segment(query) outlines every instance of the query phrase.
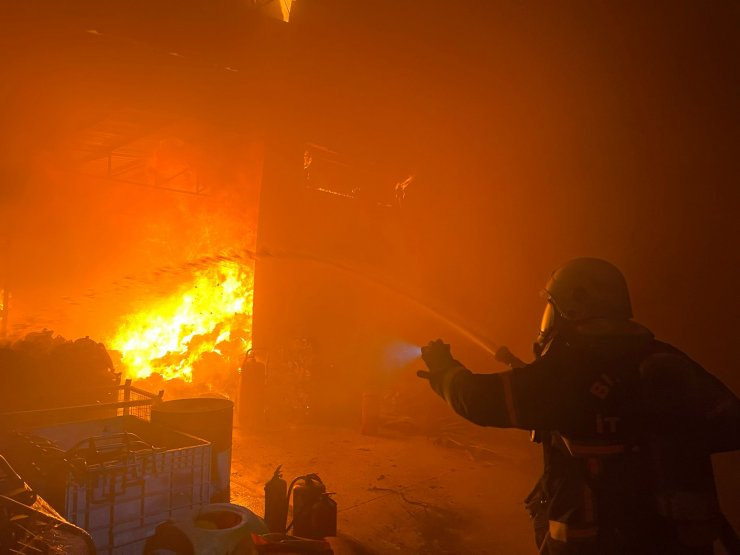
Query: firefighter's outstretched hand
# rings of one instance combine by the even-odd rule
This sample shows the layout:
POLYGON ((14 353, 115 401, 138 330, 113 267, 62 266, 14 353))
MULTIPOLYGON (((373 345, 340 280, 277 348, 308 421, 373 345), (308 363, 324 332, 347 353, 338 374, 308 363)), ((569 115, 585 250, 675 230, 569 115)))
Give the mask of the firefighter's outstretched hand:
POLYGON ((421 356, 430 371, 418 371, 417 375, 422 378, 429 380, 432 389, 441 396, 446 399, 448 398, 448 389, 454 378, 458 373, 463 371, 468 372, 461 364, 452 357, 449 344, 444 343, 441 339, 437 339, 421 349, 421 356))
POLYGON ((444 343, 440 338, 431 342, 427 345, 421 348, 421 357, 430 371, 420 371, 416 373, 420 378, 430 379, 433 381, 433 377, 443 374, 460 364, 452 357, 449 344, 444 343))

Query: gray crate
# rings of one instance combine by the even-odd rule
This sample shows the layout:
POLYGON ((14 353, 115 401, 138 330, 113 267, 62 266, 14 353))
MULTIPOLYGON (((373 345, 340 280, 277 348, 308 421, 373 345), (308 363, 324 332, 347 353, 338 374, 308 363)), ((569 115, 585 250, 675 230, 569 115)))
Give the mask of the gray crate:
POLYGON ((67 520, 87 530, 93 538, 98 552, 118 555, 140 553, 145 539, 153 534, 155 527, 165 520, 185 518, 209 501, 210 463, 211 446, 207 441, 146 422, 132 415, 112 418, 63 424, 32 430, 33 434, 52 441, 72 458, 87 459, 87 465, 78 464, 64 476, 60 476, 56 486, 64 489, 64 507, 57 507, 67 520))

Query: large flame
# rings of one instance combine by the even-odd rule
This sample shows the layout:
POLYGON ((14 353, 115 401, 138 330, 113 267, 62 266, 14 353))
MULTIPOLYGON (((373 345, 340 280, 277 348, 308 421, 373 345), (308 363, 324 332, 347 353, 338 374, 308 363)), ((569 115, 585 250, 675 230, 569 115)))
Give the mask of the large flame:
POLYGON ((195 273, 191 284, 179 292, 139 313, 129 315, 108 345, 112 349, 120 351, 125 372, 128 377, 143 379, 156 372, 167 379, 181 378, 189 382, 193 380, 193 370, 207 353, 214 353, 232 363, 251 346, 251 335, 253 292, 253 268, 233 262, 222 261, 195 273))

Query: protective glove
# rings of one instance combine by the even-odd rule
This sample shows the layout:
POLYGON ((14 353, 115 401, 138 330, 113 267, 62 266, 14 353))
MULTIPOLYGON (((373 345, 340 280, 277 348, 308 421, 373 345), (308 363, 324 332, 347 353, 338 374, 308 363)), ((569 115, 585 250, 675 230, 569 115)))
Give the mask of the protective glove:
POLYGON ((449 344, 444 343, 440 338, 421 348, 421 357, 430 371, 418 371, 417 375, 421 378, 429 380, 432 388, 439 394, 445 397, 445 386, 448 381, 446 378, 451 372, 463 369, 462 365, 452 357, 449 344))

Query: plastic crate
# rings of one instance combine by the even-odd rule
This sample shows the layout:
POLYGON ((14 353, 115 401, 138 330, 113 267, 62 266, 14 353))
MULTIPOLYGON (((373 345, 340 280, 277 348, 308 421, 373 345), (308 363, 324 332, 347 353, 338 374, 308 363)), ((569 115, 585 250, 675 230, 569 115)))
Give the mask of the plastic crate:
MULTIPOLYGON (((169 519, 183 519, 209 501, 209 494, 211 446, 207 441, 146 422, 133 416, 121 416, 107 419, 62 424, 33 430, 34 435, 48 440, 67 453, 67 459, 77 461, 65 475, 60 474, 56 483, 45 486, 63 493, 63 500, 57 508, 67 520, 87 530, 91 535, 99 554, 141 554, 145 539, 153 534, 157 525, 169 519)), ((50 490, 49 496, 53 497, 55 492, 50 490)))

